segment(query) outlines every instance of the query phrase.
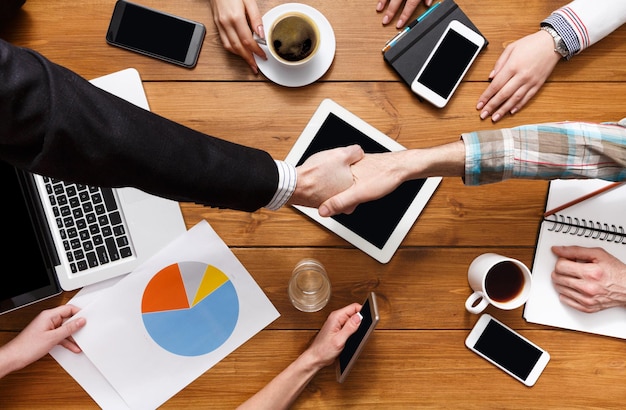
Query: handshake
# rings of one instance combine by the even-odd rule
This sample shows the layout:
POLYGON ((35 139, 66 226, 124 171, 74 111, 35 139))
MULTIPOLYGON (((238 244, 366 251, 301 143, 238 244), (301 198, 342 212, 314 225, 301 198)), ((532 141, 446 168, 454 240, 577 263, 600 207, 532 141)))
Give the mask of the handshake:
POLYGON ((314 208, 318 208, 320 215, 326 217, 342 213, 348 214, 354 211, 359 202, 355 197, 357 188, 357 177, 353 172, 353 166, 365 157, 363 149, 358 145, 352 145, 347 147, 337 148, 316 153, 311 156, 301 165, 296 168, 297 174, 297 182, 295 190, 287 204, 300 205, 314 208))
POLYGON ((409 180, 439 176, 463 176, 465 168, 465 146, 462 140, 426 149, 415 149, 372 154, 365 154, 360 146, 355 145, 319 152, 311 156, 301 165, 297 167, 297 183, 294 193, 287 204, 318 208, 320 216, 327 217, 343 213, 351 214, 359 204, 379 199, 392 192, 403 183, 409 180))

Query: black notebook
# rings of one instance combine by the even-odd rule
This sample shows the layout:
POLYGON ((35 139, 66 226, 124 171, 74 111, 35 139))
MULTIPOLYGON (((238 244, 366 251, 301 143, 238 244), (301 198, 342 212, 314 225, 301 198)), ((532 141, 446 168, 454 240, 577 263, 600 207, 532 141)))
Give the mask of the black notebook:
MULTIPOLYGON (((601 247, 626 264, 626 215, 624 208, 626 201, 626 186, 619 186, 611 190, 599 194, 544 218, 541 222, 532 270, 533 282, 530 296, 525 306, 524 317, 529 322, 626 339, 626 309, 621 307, 611 308, 594 313, 584 313, 568 306, 561 302, 552 282, 551 275, 557 260, 556 256, 551 250, 551 246, 566 246, 601 247)), ((557 180, 551 181, 545 210, 550 210, 604 187, 611 182, 594 179, 590 180, 577 180, 557 180)))
MULTIPOLYGON (((436 7, 432 12, 426 11, 427 15, 414 26, 391 47, 383 55, 385 60, 400 76, 409 87, 415 78, 447 27, 452 20, 457 20, 482 35, 477 28, 459 6, 452 0, 443 0, 440 4, 431 6, 431 8, 436 7)), ((484 50, 488 43, 485 38, 484 50)))

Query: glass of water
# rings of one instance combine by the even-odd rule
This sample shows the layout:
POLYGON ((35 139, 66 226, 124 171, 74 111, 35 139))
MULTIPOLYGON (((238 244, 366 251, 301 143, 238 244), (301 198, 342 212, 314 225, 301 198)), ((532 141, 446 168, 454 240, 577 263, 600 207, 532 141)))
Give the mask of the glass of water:
POLYGON ((288 287, 288 294, 294 307, 304 312, 315 312, 320 310, 328 303, 331 293, 331 285, 324 266, 318 261, 314 259, 307 258, 300 261, 294 268, 288 287))

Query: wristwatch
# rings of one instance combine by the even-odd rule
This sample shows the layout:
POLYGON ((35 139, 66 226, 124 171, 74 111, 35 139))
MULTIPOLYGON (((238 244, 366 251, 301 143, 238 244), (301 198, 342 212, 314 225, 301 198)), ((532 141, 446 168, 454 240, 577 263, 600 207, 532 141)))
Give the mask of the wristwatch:
POLYGON ((555 47, 554 51, 559 54, 565 59, 569 54, 569 52, 565 43, 561 36, 550 26, 545 25, 541 26, 541 30, 548 32, 553 38, 555 47))

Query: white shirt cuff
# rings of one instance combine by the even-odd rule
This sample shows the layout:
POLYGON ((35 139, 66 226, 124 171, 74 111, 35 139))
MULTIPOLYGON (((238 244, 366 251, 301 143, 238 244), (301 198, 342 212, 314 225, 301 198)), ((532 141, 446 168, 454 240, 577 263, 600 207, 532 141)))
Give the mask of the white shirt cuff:
POLYGON ((277 190, 269 204, 264 207, 270 210, 277 210, 287 203, 287 202, 291 197, 295 190, 297 182, 297 174, 295 166, 279 160, 275 160, 277 167, 279 176, 277 190))

